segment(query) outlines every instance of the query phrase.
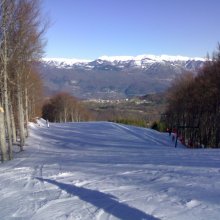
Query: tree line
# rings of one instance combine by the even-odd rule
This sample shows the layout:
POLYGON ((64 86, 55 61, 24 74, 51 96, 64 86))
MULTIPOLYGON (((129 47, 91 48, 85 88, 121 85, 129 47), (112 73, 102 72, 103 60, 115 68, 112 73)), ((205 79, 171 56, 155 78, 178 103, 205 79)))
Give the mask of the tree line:
POLYGON ((214 52, 211 60, 207 59, 202 69, 195 75, 191 73, 187 73, 178 77, 173 83, 168 92, 168 105, 164 119, 168 127, 175 129, 180 139, 190 147, 209 147, 220 148, 220 44, 218 50, 214 52))
POLYGON ((13 159, 13 151, 12 147, 14 143, 18 143, 22 152, 25 143, 25 139, 28 135, 27 123, 39 113, 42 96, 42 84, 35 64, 41 57, 43 53, 43 49, 45 42, 43 37, 47 24, 40 21, 42 21, 40 9, 40 4, 38 0, 0 0, 0 137, 1 159, 3 161, 13 159))
POLYGON ((43 106, 42 111, 42 116, 43 118, 52 122, 74 122, 87 121, 91 119, 91 115, 88 111, 83 105, 83 104, 79 102, 76 98, 65 92, 61 92, 52 97, 48 100, 46 102, 43 106))

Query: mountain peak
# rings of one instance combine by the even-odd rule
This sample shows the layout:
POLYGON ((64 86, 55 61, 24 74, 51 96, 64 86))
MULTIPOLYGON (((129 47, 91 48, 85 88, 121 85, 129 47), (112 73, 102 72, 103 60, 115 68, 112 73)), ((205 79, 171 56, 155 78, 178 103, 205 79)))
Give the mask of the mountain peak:
POLYGON ((151 93, 162 92, 166 90, 170 86, 170 82, 178 75, 186 71, 191 71, 196 73, 204 64, 205 59, 201 58, 192 58, 181 56, 173 56, 163 55, 159 56, 151 55, 140 55, 138 56, 102 56, 95 60, 84 60, 60 58, 44 58, 41 66, 42 73, 47 81, 46 89, 49 91, 67 91, 73 94, 77 97, 85 99, 93 98, 110 99, 115 99, 146 95, 151 93))
POLYGON ((139 61, 145 59, 151 60, 157 62, 168 61, 172 62, 173 61, 187 61, 191 60, 198 61, 205 61, 205 59, 204 58, 196 57, 188 57, 179 55, 175 56, 169 55, 159 55, 143 54, 145 55, 131 56, 103 56, 99 57, 99 59, 108 61, 112 62, 117 61, 126 61, 130 60, 139 61))
MULTIPOLYGON (((105 55, 100 57, 96 59, 95 60, 102 60, 110 62, 119 61, 131 61, 131 60, 135 61, 139 61, 147 59, 148 60, 152 62, 161 62, 166 61, 170 62, 179 61, 185 61, 183 62, 189 61, 193 61, 191 60, 198 61, 205 61, 205 59, 200 57, 188 57, 179 55, 175 56, 169 55, 159 55, 143 54, 145 55, 129 56, 109 56, 105 55)), ((72 65, 80 63, 88 63, 94 61, 94 60, 86 59, 66 58, 43 58, 43 61, 48 63, 52 63, 55 65, 59 65, 63 63, 63 64, 68 65, 72 65)))
POLYGON ((93 60, 84 59, 68 58, 50 58, 46 57, 42 59, 45 62, 53 62, 58 64, 59 63, 64 63, 70 65, 72 65, 78 63, 87 63, 92 61, 93 60))

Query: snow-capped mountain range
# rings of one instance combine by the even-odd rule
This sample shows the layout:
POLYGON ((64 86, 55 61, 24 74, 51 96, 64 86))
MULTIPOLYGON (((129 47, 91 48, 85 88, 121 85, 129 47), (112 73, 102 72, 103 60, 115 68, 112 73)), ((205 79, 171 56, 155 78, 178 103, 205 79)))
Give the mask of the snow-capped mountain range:
POLYGON ((123 68, 125 64, 132 63, 133 65, 134 66, 144 68, 148 66, 151 64, 158 62, 159 63, 165 63, 165 62, 182 64, 185 63, 187 69, 187 64, 191 62, 197 62, 195 61, 203 62, 206 60, 203 58, 196 57, 192 58, 184 56, 176 56, 162 55, 158 56, 152 55, 139 55, 137 56, 102 56, 97 59, 93 60, 84 59, 66 58, 43 58, 43 62, 44 62, 52 66, 59 68, 71 68, 75 66, 83 66, 89 68, 95 68, 94 64, 100 64, 107 63, 107 62, 114 66, 118 66, 122 68, 123 68))
POLYGON ((87 99, 93 98, 116 99, 142 95, 150 93, 161 92, 167 88, 175 77, 177 75, 187 71, 191 71, 195 72, 204 65, 205 59, 203 58, 192 58, 181 56, 173 56, 163 55, 159 56, 151 55, 141 55, 137 56, 103 56, 93 60, 87 60, 59 58, 43 58, 40 67, 41 73, 45 83, 46 92, 52 93, 62 91, 66 91, 77 97, 87 99))

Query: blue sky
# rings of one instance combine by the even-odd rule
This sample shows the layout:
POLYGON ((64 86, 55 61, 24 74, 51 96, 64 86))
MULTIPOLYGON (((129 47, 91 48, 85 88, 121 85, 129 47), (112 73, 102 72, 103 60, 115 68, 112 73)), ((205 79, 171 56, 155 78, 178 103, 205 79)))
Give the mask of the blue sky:
POLYGON ((42 7, 45 15, 50 17, 51 25, 45 36, 48 42, 45 51, 45 57, 52 57, 76 58, 85 59, 94 59, 103 55, 114 56, 126 56, 124 55, 134 56, 144 54, 150 54, 159 55, 163 54, 172 55, 180 55, 192 57, 205 57, 207 52, 211 54, 216 48, 218 42, 220 42, 220 0, 43 0, 42 7))

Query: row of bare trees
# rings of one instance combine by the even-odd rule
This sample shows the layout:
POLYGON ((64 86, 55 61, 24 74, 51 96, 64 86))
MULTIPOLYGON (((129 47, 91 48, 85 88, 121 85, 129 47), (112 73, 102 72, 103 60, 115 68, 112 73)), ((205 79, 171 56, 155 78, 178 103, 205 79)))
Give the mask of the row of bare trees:
POLYGON ((192 74, 188 73, 179 77, 173 84, 168 93, 168 107, 166 113, 166 121, 168 126, 173 128, 178 129, 178 134, 182 141, 193 147, 197 147, 201 146, 208 147, 213 147, 220 148, 220 46, 218 51, 214 53, 212 61, 208 60, 204 66, 196 76, 192 74))
POLYGON ((41 81, 37 73, 34 63, 42 56, 44 43, 42 36, 45 30, 46 24, 42 24, 41 19, 39 0, 0 0, 0 136, 1 160, 4 161, 13 158, 13 143, 19 142, 20 150, 23 150, 25 139, 28 135, 27 125, 28 121, 38 113, 42 88, 41 81))
POLYGON ((42 112, 42 116, 43 118, 52 122, 74 122, 87 121, 91 119, 91 117, 88 111, 76 98, 68 94, 69 93, 62 92, 52 97, 44 104, 42 112))

